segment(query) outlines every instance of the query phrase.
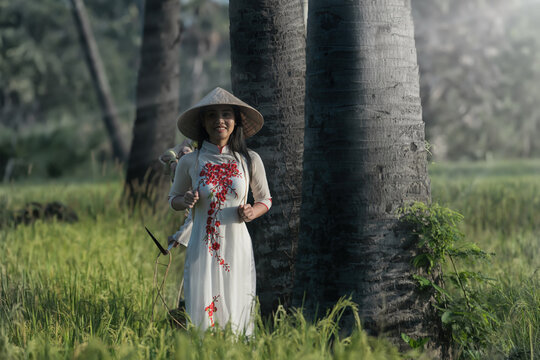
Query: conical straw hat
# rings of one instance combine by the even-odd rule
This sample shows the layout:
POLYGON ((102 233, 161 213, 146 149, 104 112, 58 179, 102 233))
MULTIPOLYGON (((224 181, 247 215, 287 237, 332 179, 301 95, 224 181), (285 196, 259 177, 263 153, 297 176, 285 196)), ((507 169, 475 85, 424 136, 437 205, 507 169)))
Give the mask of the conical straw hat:
POLYGON ((200 139, 202 127, 199 123, 200 121, 199 113, 202 108, 213 105, 237 105, 243 115, 241 119, 245 137, 251 137, 262 128, 264 122, 263 117, 260 112, 236 97, 224 89, 218 87, 213 90, 196 104, 184 112, 178 117, 177 124, 178 128, 182 134, 191 139, 200 139))

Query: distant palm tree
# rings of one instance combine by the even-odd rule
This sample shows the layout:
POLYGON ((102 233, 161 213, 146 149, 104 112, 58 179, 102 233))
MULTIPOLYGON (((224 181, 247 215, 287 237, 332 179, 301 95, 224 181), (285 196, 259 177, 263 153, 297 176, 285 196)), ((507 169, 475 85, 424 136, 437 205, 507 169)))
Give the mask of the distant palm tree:
POLYGON ((126 178, 126 189, 133 200, 147 199, 153 204, 158 198, 166 199, 163 193, 169 189, 164 183, 170 181, 161 176, 161 166, 157 159, 160 154, 166 149, 173 146, 176 132, 175 119, 178 114, 179 88, 179 54, 180 32, 180 2, 176 0, 147 0, 145 4, 143 37, 141 52, 141 61, 138 76, 136 105, 137 105, 136 117, 133 129, 133 136, 126 178))
POLYGON ((373 333, 385 333, 398 341, 401 332, 414 336, 428 336, 424 321, 429 306, 427 299, 421 299, 415 290, 416 286, 411 277, 411 258, 415 250, 408 236, 398 230, 396 208, 415 200, 429 202, 430 186, 426 168, 426 154, 419 91, 419 80, 410 4, 407 0, 374 1, 314 0, 309 3, 306 84, 306 117, 302 206, 296 282, 296 304, 304 303, 306 312, 322 314, 343 295, 351 294, 360 307, 364 327, 373 333))
POLYGON ((261 111, 265 119, 264 128, 248 142, 249 146, 260 154, 265 166, 274 205, 269 213, 248 225, 253 241, 257 271, 257 290, 263 314, 268 314, 280 303, 290 305, 294 276, 294 259, 297 245, 301 196, 301 183, 304 116, 305 72, 305 29, 301 2, 286 0, 230 0, 229 6, 230 22, 232 88, 235 94, 261 111))
POLYGON ((114 158, 124 163, 127 159, 124 139, 120 137, 119 126, 118 112, 112 96, 109 83, 91 26, 83 0, 71 0, 72 10, 82 47, 83 48, 90 73, 97 95, 103 113, 102 117, 110 140, 114 158))

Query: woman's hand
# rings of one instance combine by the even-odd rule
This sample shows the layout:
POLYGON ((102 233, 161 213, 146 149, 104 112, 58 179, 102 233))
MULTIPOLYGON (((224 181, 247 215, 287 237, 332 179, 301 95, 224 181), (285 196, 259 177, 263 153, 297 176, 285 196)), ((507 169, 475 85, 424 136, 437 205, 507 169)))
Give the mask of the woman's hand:
POLYGON ((256 218, 254 209, 253 208, 250 204, 246 204, 244 205, 240 205, 238 208, 238 212, 241 219, 245 222, 249 222, 256 218))
POLYGON ((179 246, 179 243, 171 236, 169 236, 168 239, 168 246, 169 246, 174 242, 173 248, 175 248, 179 246))
POLYGON ((197 190, 196 189, 194 193, 192 190, 188 191, 184 194, 183 199, 184 205, 189 208, 192 208, 199 199, 199 194, 197 190))

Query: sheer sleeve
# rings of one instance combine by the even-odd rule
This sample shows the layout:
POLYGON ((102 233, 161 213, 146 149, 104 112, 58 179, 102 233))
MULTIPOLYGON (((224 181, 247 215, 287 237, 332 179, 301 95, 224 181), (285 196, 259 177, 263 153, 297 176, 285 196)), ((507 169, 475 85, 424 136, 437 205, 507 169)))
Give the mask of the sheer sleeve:
POLYGON ((189 154, 188 154, 181 157, 176 168, 175 173, 174 180, 171 187, 168 198, 169 205, 172 207, 171 203, 174 198, 180 195, 184 195, 192 186, 192 179, 190 174, 190 170, 193 166, 196 157, 194 152, 189 154))
POLYGON ((250 181, 250 185, 254 200, 255 203, 260 203, 265 205, 269 210, 272 204, 272 200, 266 176, 264 165, 260 157, 257 153, 253 151, 249 151, 250 156, 252 160, 252 175, 250 181))

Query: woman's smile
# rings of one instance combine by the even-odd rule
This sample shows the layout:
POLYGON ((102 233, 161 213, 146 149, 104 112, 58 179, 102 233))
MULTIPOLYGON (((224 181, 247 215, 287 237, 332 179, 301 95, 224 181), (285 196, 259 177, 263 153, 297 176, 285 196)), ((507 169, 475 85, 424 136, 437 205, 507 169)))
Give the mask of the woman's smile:
POLYGON ((227 127, 223 125, 224 126, 218 125, 220 126, 216 126, 215 129, 219 132, 225 132, 227 131, 227 127))
POLYGON ((223 146, 227 144, 230 136, 234 130, 235 122, 234 112, 231 106, 227 105, 216 105, 204 110, 202 117, 203 119, 203 126, 208 134, 210 142, 219 146, 223 146))

